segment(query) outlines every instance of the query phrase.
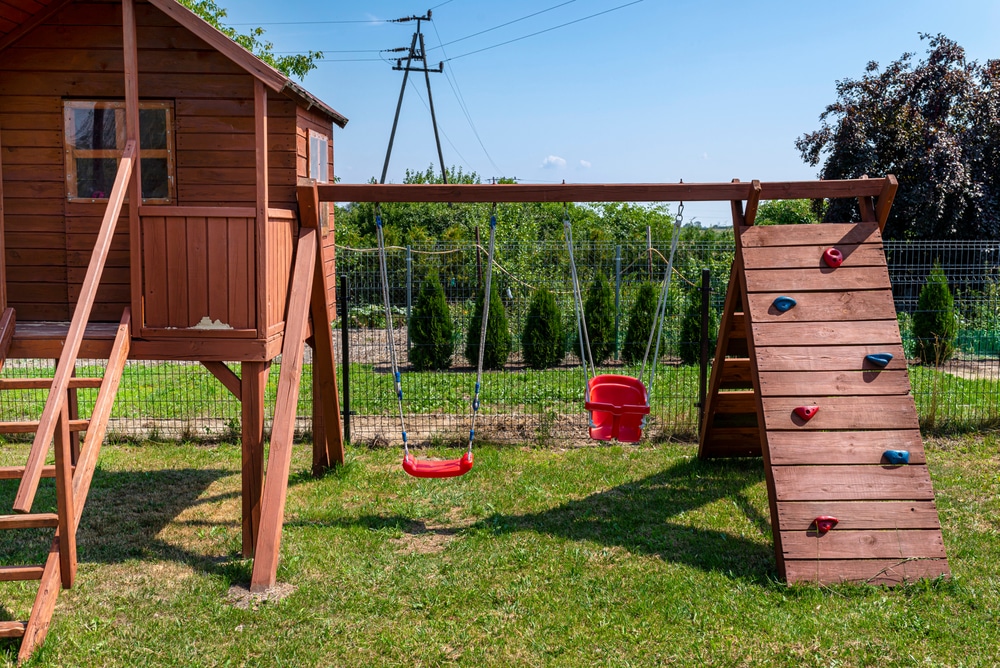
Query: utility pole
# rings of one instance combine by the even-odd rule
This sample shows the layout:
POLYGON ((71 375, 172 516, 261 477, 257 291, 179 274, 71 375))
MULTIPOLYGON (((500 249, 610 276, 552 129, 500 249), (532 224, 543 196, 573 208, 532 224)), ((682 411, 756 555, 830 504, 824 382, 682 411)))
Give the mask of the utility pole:
POLYGON ((429 9, 425 16, 414 16, 397 19, 392 22, 406 22, 417 21, 416 31, 413 36, 410 47, 396 50, 405 50, 408 54, 403 58, 399 58, 392 70, 404 72, 402 83, 381 176, 380 183, 385 183, 390 158, 404 94, 410 71, 424 73, 428 97, 428 101, 438 155, 442 173, 443 182, 447 184, 447 174, 443 156, 432 96, 429 73, 443 73, 443 62, 439 62, 438 67, 434 69, 428 68, 424 39, 421 30, 421 21, 431 21, 431 13, 429 9), (419 62, 420 66, 414 66, 414 61, 419 62))

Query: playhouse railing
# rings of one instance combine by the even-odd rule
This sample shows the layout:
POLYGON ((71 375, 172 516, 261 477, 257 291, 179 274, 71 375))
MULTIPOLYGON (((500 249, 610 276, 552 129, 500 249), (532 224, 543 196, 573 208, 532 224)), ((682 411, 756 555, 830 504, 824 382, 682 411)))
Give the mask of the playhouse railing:
POLYGON ((43 470, 44 463, 55 434, 58 416, 67 406, 67 392, 94 303, 133 169, 136 152, 136 141, 129 141, 125 146, 87 271, 54 375, 52 384, 29 455, 13 506, 16 512, 26 513, 30 512, 43 470))

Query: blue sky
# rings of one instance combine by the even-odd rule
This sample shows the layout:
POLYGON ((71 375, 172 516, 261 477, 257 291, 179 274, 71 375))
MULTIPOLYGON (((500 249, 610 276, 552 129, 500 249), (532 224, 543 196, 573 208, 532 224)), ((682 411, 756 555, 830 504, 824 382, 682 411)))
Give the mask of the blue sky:
MULTIPOLYGON (((304 86, 351 119, 347 127, 335 133, 335 173, 345 182, 363 182, 380 175, 402 77, 378 50, 409 45, 415 24, 383 21, 433 11, 433 22, 424 28, 430 64, 446 59, 445 72, 430 77, 446 163, 477 172, 485 181, 494 176, 516 177, 523 182, 646 182, 812 179, 818 170, 803 163, 794 146, 795 138, 819 127, 818 116, 834 99, 837 79, 860 77, 870 59, 886 64, 908 51, 921 55, 927 50, 918 33, 943 33, 963 46, 971 59, 1000 58, 1000 0, 734 2, 646 0, 500 47, 465 54, 628 4, 630 0, 397 1, 321 3, 309 0, 221 0, 231 24, 261 25, 278 52, 322 50, 327 60, 305 78, 304 86), (536 16, 458 42, 453 41, 538 12, 536 16)), ((406 168, 421 169, 437 162, 423 76, 410 74, 387 180, 400 183, 406 168)), ((705 224, 729 223, 728 204, 691 204, 685 214, 705 224)))

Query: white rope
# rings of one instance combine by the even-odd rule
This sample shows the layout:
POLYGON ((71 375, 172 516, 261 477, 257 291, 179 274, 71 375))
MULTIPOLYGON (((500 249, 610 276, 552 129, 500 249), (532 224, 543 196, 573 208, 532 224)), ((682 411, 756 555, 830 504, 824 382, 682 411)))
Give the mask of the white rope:
POLYGON ((402 401, 403 397, 401 382, 401 374, 399 370, 395 350, 386 262, 386 257, 380 208, 376 203, 376 227, 378 244, 381 284, 386 321, 387 343, 390 357, 391 369, 394 377, 401 431, 405 455, 409 454, 402 401))

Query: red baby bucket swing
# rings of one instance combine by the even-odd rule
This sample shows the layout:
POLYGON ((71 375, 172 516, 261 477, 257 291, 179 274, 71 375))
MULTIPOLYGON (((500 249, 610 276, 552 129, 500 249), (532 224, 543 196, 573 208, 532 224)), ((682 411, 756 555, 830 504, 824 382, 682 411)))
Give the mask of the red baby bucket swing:
POLYGON ((650 409, 648 388, 642 381, 655 335, 655 351, 650 365, 649 388, 653 383, 662 335, 662 324, 665 314, 673 263, 683 218, 683 203, 680 203, 675 221, 670 253, 662 284, 658 303, 640 371, 637 377, 614 374, 597 374, 591 351, 578 275, 574 257, 571 223, 566 206, 564 218, 564 234, 568 251, 581 360, 586 379, 584 407, 590 413, 589 436, 595 440, 616 440, 622 442, 639 442, 650 409))

